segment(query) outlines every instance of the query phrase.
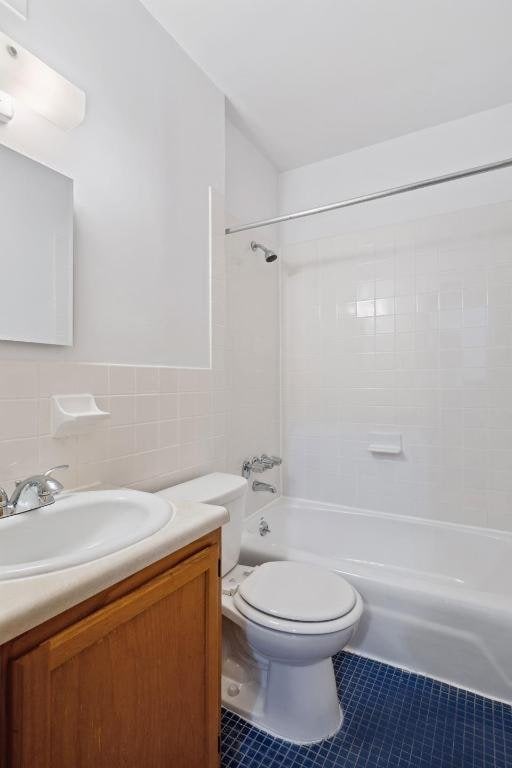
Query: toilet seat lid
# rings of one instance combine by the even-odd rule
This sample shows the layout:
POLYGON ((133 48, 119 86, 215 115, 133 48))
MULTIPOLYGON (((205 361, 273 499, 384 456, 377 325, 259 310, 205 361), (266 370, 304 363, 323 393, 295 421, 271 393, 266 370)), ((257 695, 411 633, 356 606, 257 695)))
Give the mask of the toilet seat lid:
POLYGON ((352 610, 356 601, 356 595, 352 586, 339 575, 323 567, 314 564, 285 561, 267 562, 256 568, 251 575, 240 584, 238 592, 241 598, 255 609, 263 613, 283 619, 302 622, 330 621, 344 616, 352 610))

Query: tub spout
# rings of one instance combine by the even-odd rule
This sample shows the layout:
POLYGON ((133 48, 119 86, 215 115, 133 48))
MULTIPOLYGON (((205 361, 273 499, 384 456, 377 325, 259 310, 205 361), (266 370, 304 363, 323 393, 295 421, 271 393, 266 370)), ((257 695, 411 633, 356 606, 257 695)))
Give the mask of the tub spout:
POLYGON ((277 489, 274 485, 267 483, 259 481, 253 481, 252 490, 256 492, 269 492, 273 494, 277 494, 277 489))

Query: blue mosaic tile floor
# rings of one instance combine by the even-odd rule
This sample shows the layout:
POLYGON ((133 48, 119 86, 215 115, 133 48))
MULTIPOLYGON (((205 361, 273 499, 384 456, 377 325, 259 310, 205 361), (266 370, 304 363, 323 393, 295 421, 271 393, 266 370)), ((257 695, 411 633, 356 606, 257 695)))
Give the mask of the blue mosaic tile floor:
POLYGON ((223 712, 222 737, 222 768, 350 768, 512 768, 512 708, 436 681, 361 657, 340 653, 334 660, 337 682, 344 681, 340 694, 345 713, 345 722, 339 733, 333 738, 312 746, 297 746, 269 736, 251 726, 232 713, 223 712))

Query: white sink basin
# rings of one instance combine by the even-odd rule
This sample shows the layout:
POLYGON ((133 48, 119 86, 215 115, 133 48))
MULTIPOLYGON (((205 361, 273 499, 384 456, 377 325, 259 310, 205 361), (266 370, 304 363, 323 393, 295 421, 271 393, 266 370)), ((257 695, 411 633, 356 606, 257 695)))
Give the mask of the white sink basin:
POLYGON ((23 513, 0 520, 0 580, 17 578, 54 571, 91 561, 120 550, 155 533, 175 517, 175 508, 159 496, 132 490, 121 489, 113 491, 95 491, 74 493, 58 497, 55 503, 47 507, 23 513))

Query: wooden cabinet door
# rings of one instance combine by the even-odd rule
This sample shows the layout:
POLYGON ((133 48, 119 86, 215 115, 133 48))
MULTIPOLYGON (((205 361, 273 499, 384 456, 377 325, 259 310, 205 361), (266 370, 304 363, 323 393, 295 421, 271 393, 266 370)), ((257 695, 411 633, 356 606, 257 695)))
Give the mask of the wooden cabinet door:
POLYGON ((137 589, 61 632, 11 663, 9 707, 10 741, 8 765, 13 768, 209 768, 218 765, 220 612, 217 547, 209 547, 137 589))

